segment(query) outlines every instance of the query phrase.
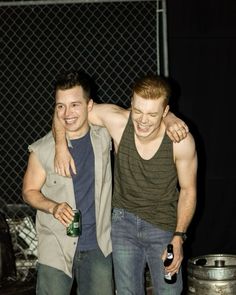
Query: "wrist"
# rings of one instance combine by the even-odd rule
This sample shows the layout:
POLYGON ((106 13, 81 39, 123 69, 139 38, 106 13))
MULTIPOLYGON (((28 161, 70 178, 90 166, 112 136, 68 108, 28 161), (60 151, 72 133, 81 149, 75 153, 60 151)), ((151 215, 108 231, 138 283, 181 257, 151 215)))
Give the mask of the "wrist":
POLYGON ((49 207, 49 208, 48 212, 53 215, 54 215, 56 207, 58 204, 54 203, 49 207))
POLYGON ((180 237, 178 238, 182 239, 183 242, 185 242, 187 238, 186 232, 177 231, 175 232, 174 232, 173 236, 176 237, 180 237))
POLYGON ((58 141, 56 142, 55 143, 55 149, 56 151, 60 151, 63 150, 63 151, 67 149, 67 146, 66 141, 60 141, 62 142, 58 141))

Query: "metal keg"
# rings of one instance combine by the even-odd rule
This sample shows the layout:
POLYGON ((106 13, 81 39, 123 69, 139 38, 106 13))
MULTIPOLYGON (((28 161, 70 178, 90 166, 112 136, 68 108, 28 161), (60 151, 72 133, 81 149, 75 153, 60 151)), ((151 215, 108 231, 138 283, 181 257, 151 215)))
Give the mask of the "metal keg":
POLYGON ((201 256, 188 260, 187 270, 188 274, 188 295, 227 295, 236 295, 236 255, 220 254, 211 254, 209 255, 201 256))

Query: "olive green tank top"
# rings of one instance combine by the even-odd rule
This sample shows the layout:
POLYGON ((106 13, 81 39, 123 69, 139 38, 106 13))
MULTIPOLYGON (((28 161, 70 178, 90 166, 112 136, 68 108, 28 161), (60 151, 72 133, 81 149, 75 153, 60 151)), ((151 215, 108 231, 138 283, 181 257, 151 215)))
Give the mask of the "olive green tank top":
POLYGON ((134 133, 134 127, 130 116, 127 124, 121 139, 118 151, 116 155, 115 164, 114 177, 113 208, 122 208, 138 216, 144 220, 164 230, 174 231, 176 226, 177 205, 179 194, 177 187, 177 176, 176 167, 173 158, 173 143, 165 133, 161 145, 153 157, 148 160, 144 160, 139 154, 135 146, 134 133))

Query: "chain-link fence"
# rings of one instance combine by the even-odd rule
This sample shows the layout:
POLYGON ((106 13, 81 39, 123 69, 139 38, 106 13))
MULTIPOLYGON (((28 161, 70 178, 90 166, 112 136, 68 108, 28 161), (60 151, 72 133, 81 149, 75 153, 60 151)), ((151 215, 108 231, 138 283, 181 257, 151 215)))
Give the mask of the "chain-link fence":
POLYGON ((74 68, 83 68, 94 78, 98 87, 98 97, 100 101, 116 103, 125 107, 129 106, 129 98, 133 81, 142 74, 159 72, 166 67, 167 58, 163 61, 162 57, 166 49, 165 24, 165 1, 65 1, 6 1, 0 2, 1 41, 1 146, 1 168, 0 207, 7 208, 4 212, 9 223, 14 244, 20 277, 26 279, 26 274, 23 261, 27 261, 27 267, 34 267, 36 258, 35 248, 36 244, 35 236, 32 236, 32 224, 34 217, 34 210, 30 210, 26 205, 22 204, 21 193, 22 180, 28 157, 27 146, 45 134, 50 130, 54 100, 53 95, 53 82, 57 74, 61 71, 74 68))

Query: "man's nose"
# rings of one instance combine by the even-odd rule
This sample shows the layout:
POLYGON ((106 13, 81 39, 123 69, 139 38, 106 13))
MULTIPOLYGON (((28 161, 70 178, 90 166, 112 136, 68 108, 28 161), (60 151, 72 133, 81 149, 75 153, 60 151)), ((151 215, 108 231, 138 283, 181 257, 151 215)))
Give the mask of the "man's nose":
POLYGON ((70 115, 71 111, 69 107, 66 107, 65 110, 65 115, 66 117, 70 115))
POLYGON ((139 121, 142 123, 144 123, 148 122, 148 116, 146 114, 142 114, 140 117, 139 121))

